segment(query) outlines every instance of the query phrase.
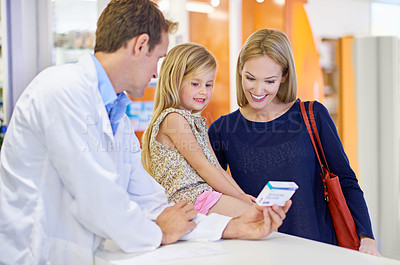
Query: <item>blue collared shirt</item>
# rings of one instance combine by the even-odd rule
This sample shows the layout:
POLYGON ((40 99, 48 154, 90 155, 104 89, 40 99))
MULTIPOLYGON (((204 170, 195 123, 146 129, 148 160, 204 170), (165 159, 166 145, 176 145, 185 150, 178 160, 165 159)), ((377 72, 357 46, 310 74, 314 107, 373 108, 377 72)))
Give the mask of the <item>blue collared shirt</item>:
POLYGON ((114 135, 115 135, 116 131, 121 120, 126 111, 126 107, 132 102, 125 94, 126 93, 121 93, 117 95, 109 79, 107 74, 102 66, 96 57, 92 53, 92 56, 95 66, 98 78, 98 87, 108 114, 114 135))

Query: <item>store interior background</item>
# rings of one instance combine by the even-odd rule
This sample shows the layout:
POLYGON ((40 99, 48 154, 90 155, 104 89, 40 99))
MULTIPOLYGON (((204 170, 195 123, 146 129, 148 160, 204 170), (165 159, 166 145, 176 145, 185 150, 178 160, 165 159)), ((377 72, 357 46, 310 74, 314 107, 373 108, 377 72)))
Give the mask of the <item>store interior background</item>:
MULTIPOLYGON (((219 117, 236 109, 235 80, 235 71, 237 56, 244 41, 251 33, 261 28, 276 28, 285 32, 290 38, 295 58, 298 80, 298 97, 303 100, 319 100, 327 107, 336 124, 350 162, 357 174, 371 213, 378 248, 385 257, 400 259, 400 106, 400 0, 211 0, 157 0, 160 8, 168 18, 180 23, 178 32, 170 37, 170 46, 183 42, 190 41, 205 45, 217 58, 218 69, 213 97, 209 105, 202 113, 208 120, 208 124, 219 117)), ((7 125, 14 105, 23 90, 37 73, 49 66, 76 61, 83 52, 93 52, 94 38, 97 18, 110 0, 1 0, 0 33, 0 116, 2 124, 7 125)), ((135 100, 126 111, 135 125, 139 138, 151 114, 154 89, 157 80, 152 80, 143 98, 135 100)))

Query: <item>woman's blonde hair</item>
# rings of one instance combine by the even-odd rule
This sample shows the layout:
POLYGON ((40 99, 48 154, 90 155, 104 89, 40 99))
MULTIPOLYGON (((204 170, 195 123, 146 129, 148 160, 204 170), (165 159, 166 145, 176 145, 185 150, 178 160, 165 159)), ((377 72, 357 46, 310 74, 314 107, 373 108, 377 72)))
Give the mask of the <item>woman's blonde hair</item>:
POLYGON ((154 106, 150 122, 142 137, 142 160, 144 168, 152 175, 150 164, 150 152, 149 147, 154 124, 158 118, 162 111, 171 107, 176 108, 181 104, 179 94, 184 80, 198 77, 210 71, 216 71, 217 64, 213 55, 204 47, 200 45, 192 43, 183 43, 172 48, 167 54, 162 63, 155 93, 154 106))
POLYGON ((237 102, 240 107, 244 107, 248 102, 245 96, 242 85, 242 77, 241 73, 243 69, 244 64, 250 59, 266 55, 268 56, 281 66, 282 70, 282 77, 286 75, 286 80, 281 84, 277 93, 277 98, 284 103, 292 102, 296 99, 297 91, 297 85, 295 65, 290 43, 285 33, 274 29, 262 29, 255 32, 251 35, 249 37, 244 44, 239 54, 237 65, 236 81, 237 95, 237 102))

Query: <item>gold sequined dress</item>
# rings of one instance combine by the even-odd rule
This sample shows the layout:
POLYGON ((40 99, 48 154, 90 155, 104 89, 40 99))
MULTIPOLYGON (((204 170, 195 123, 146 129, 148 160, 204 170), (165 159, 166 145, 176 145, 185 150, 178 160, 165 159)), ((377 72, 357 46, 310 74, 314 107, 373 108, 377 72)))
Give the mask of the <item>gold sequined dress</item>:
POLYGON ((216 166, 216 162, 209 148, 207 140, 207 131, 206 118, 193 115, 190 111, 171 108, 168 108, 162 112, 154 124, 150 141, 151 170, 156 181, 160 183, 164 187, 170 202, 177 202, 184 199, 190 203, 194 203, 198 196, 205 190, 212 190, 212 187, 208 185, 188 162, 180 153, 176 147, 168 147, 156 141, 156 137, 159 131, 159 127, 161 123, 167 115, 173 112, 182 115, 188 122, 195 137, 209 162, 216 166))

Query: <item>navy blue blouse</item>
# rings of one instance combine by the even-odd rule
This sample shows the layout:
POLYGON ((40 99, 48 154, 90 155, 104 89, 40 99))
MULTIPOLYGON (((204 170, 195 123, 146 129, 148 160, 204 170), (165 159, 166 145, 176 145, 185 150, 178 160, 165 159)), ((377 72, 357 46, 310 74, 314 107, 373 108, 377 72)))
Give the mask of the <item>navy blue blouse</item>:
MULTIPOLYGON (((294 181, 299 187, 292 199, 293 203, 279 231, 285 233, 336 245, 337 241, 328 207, 323 198, 323 190, 320 169, 312 144, 300 111, 300 100, 297 100, 287 112, 274 120, 267 122, 252 122, 242 116, 239 110, 221 117, 212 123, 209 129, 209 135, 212 146, 221 165, 225 169, 229 166, 232 176, 245 193, 250 194, 256 197, 269 180, 280 181, 294 181)), ((368 210, 356 177, 350 166, 337 132, 336 128, 326 108, 320 102, 314 102, 314 113, 320 138, 330 170, 338 176, 345 198, 355 221, 358 232, 372 238, 373 236, 368 210)), ((308 101, 305 108, 308 109, 308 101)))

